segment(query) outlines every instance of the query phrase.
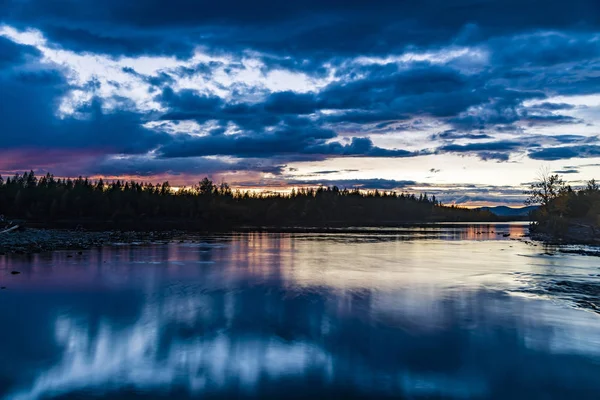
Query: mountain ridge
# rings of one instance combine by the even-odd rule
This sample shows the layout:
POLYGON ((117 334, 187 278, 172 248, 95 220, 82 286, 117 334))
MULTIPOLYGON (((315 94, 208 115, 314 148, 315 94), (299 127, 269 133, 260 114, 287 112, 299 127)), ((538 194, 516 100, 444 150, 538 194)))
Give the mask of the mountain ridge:
POLYGON ((479 209, 489 211, 493 213, 498 216, 505 216, 524 217, 529 216, 529 212, 536 210, 539 206, 528 206, 516 208, 505 206, 497 206, 493 207, 482 207, 479 209))

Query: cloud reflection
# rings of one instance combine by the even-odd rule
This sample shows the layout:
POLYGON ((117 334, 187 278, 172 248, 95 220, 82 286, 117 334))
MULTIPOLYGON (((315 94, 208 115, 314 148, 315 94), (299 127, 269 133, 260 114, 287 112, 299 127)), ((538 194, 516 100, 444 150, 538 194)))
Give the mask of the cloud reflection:
MULTIPOLYGON (((577 261, 576 275, 594 266, 589 259, 539 255, 537 249, 513 240, 464 240, 458 241, 424 240, 408 242, 399 237, 368 241, 365 235, 332 236, 248 234, 203 241, 144 247, 113 247, 86 252, 80 257, 67 258, 63 252, 49 257, 3 259, 0 270, 23 270, 0 299, 0 319, 13 329, 0 331, 0 398, 20 400, 50 398, 192 398, 203 397, 314 398, 332 396, 347 398, 373 397, 440 398, 516 398, 526 393, 529 398, 589 398, 600 391, 600 320, 593 314, 565 307, 546 300, 527 299, 509 294, 516 285, 537 284, 559 269, 564 276, 577 261)), ((471 238, 470 228, 465 228, 465 238, 471 238)))
POLYGON ((557 386, 582 393, 600 388, 596 380, 590 381, 585 378, 598 370, 598 366, 584 361, 592 354, 583 344, 569 345, 573 337, 583 332, 599 339, 590 326, 582 331, 577 319, 558 329, 557 320, 548 317, 553 311, 540 302, 525 302, 518 298, 481 291, 454 294, 448 298, 433 297, 424 305, 409 300, 398 293, 378 294, 372 291, 342 292, 323 289, 294 293, 274 287, 262 286, 236 291, 216 291, 198 295, 187 291, 145 299, 139 316, 125 324, 116 322, 109 309, 99 308, 101 321, 95 328, 86 313, 58 314, 54 321, 54 340, 61 350, 59 360, 49 368, 41 370, 31 384, 6 397, 17 400, 57 397, 82 392, 112 397, 126 390, 167 397, 181 391, 190 397, 215 394, 245 396, 283 395, 291 388, 303 388, 303 395, 349 390, 357 396, 372 395, 438 396, 450 398, 484 397, 503 389, 507 382, 516 390, 524 385, 557 386), (562 369, 577 368, 582 375, 578 382, 565 379, 562 369), (533 378, 526 378, 527 371, 535 371, 533 378), (508 375, 515 367, 518 372, 513 376, 508 375))

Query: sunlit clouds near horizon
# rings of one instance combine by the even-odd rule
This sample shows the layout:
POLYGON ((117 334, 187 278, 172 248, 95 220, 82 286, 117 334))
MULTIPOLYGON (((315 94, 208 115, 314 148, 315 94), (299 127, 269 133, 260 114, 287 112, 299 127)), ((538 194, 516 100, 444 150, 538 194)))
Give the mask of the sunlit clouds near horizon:
POLYGON ((167 180, 174 186, 192 185, 205 176, 241 189, 278 190, 318 184, 436 194, 443 202, 470 205, 497 204, 522 205, 524 188, 542 167, 560 174, 575 187, 600 174, 600 3, 594 0, 556 1, 453 1, 429 0, 418 2, 307 1, 291 3, 269 0, 255 2, 159 1, 79 1, 7 0, 0 7, 0 173, 4 176, 28 170, 58 175, 135 179, 153 182, 167 180))

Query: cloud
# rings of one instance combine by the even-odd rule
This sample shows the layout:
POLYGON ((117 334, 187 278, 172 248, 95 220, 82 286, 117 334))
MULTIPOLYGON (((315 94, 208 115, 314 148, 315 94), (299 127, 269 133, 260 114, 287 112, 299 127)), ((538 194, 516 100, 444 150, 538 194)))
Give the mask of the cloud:
POLYGON ((545 160, 550 161, 554 160, 578 158, 587 158, 600 157, 600 146, 596 145, 581 145, 579 146, 568 146, 548 148, 533 151, 529 153, 529 157, 536 160, 545 160))
MULTIPOLYGON (((298 187, 321 186, 331 187, 336 186, 341 189, 350 189, 355 188, 376 190, 402 190, 413 186, 417 184, 417 182, 409 180, 399 180, 374 178, 372 179, 298 179, 290 179, 285 181, 285 186, 298 187)), ((272 181, 262 181, 259 183, 249 183, 248 186, 281 187, 283 182, 276 180, 272 181)))
POLYGON ((361 170, 355 169, 344 169, 342 170, 332 170, 316 171, 315 170, 314 175, 321 175, 332 174, 350 172, 357 172, 361 170))
POLYGON ((337 136, 333 131, 316 127, 310 124, 291 127, 285 127, 269 131, 232 135, 202 136, 179 135, 171 142, 159 148, 158 152, 162 158, 184 157, 213 156, 217 155, 244 158, 258 158, 277 157, 285 159, 290 156, 301 155, 310 157, 304 159, 322 159, 330 157, 345 156, 380 157, 406 157, 415 156, 413 152, 397 149, 384 149, 373 145, 372 141, 367 138, 352 138, 351 144, 343 144, 337 141, 328 142, 337 136))
POLYGON ((436 149, 436 152, 441 153, 457 153, 461 154, 463 153, 476 155, 483 160, 487 160, 508 161, 510 152, 519 149, 523 147, 523 143, 514 141, 494 141, 496 142, 476 143, 472 143, 463 145, 453 144, 442 146, 436 149))
MULTIPOLYGON (((386 54, 411 46, 436 46, 447 42, 451 37, 465 44, 491 37, 540 30, 574 30, 582 32, 595 32, 598 27, 598 4, 593 0, 575 0, 566 7, 558 0, 546 1, 542 10, 536 0, 493 0, 474 4, 468 0, 461 0, 450 3, 440 0, 428 0, 412 3, 382 0, 375 8, 359 1, 305 1, 301 3, 285 3, 275 0, 263 0, 249 4, 241 0, 221 3, 209 2, 191 2, 184 0, 131 2, 126 6, 118 0, 105 0, 100 7, 75 0, 67 0, 57 3, 40 0, 5 0, 0 14, 0 18, 16 25, 38 25, 50 38, 65 47, 79 51, 92 49, 96 51, 117 55, 123 54, 170 53, 187 54, 196 44, 195 38, 202 38, 204 45, 214 48, 233 50, 250 49, 279 54, 316 57, 339 56, 351 54, 386 54)), ((572 57, 580 54, 566 42, 563 46, 572 57)), ((538 57, 545 61, 548 52, 543 47, 538 57)), ((529 45, 526 39, 521 39, 523 47, 529 45)), ((517 54, 507 54, 504 58, 517 57, 517 54)))
POLYGON ((122 175, 144 177, 150 177, 158 175, 186 175, 192 177, 210 175, 218 173, 248 171, 257 171, 280 176, 285 166, 262 160, 229 160, 199 157, 191 158, 159 158, 143 155, 119 156, 109 156, 96 160, 88 166, 87 173, 93 175, 117 176, 122 175))
POLYGON ((575 108, 575 106, 571 104, 565 103, 557 103, 546 102, 538 104, 530 108, 551 111, 567 110, 571 110, 575 108))
POLYGON ((347 80, 333 83, 320 92, 319 97, 321 101, 322 108, 329 109, 373 110, 393 112, 400 115, 407 114, 424 114, 442 117, 455 115, 471 106, 480 103, 486 94, 472 92, 472 85, 477 84, 468 80, 460 72, 452 68, 433 65, 429 63, 422 63, 408 68, 401 68, 397 65, 393 64, 363 67, 361 79, 347 80))
POLYGON ((452 129, 431 135, 431 139, 455 140, 462 139, 474 140, 489 139, 493 139, 493 137, 488 134, 480 133, 470 133, 460 132, 456 130, 452 129))
MULTIPOLYGON (((24 63, 20 70, 6 69, 0 70, 0 119, 3 123, 2 134, 2 149, 28 148, 49 149, 92 149, 124 153, 144 153, 169 139, 167 135, 141 127, 143 115, 126 110, 110 113, 103 111, 103 101, 97 98, 77 109, 77 116, 59 118, 57 111, 59 103, 72 87, 66 82, 63 72, 58 66, 40 62, 40 56, 28 46, 11 44, 8 57, 15 63, 24 63)), ((4 48, 6 39, 0 38, 4 48)))
POLYGON ((474 155, 483 160, 506 161, 519 154, 537 160, 597 157, 596 116, 583 95, 598 95, 600 64, 600 6, 593 0, 547 1, 541 9, 537 0, 441 1, 403 2, 383 0, 375 7, 359 1, 307 1, 299 3, 270 0, 220 2, 160 1, 104 1, 100 4, 79 1, 5 0, 0 10, 0 113, 4 151, 20 155, 32 149, 51 149, 55 154, 71 152, 102 161, 97 169, 116 174, 192 174, 201 171, 241 170, 281 176, 285 164, 320 161, 346 157, 391 158, 446 154, 474 155))
POLYGON ((32 58, 40 57, 40 52, 32 46, 25 46, 17 44, 6 38, 0 36, 0 70, 1 70, 24 64, 30 56, 32 58))
POLYGON ((502 65, 518 65, 522 68, 553 66, 566 63, 572 64, 579 61, 592 59, 600 57, 600 44, 595 33, 591 34, 579 34, 571 35, 553 31, 512 35, 493 39, 488 42, 489 46, 496 49, 493 54, 492 62, 502 65))

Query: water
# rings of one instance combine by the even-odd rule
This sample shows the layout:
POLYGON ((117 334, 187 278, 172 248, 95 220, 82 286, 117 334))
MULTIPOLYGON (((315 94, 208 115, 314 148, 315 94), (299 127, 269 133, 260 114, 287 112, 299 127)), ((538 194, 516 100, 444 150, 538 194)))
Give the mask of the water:
POLYGON ((185 242, 139 246, 124 245, 88 250, 79 255, 70 251, 31 256, 0 257, 0 294, 0 399, 30 399, 247 398, 461 398, 600 399, 600 315, 593 312, 598 303, 600 265, 599 258, 568 254, 522 241, 525 225, 448 225, 348 234, 246 234, 188 238, 185 242))

